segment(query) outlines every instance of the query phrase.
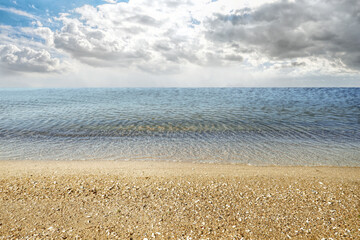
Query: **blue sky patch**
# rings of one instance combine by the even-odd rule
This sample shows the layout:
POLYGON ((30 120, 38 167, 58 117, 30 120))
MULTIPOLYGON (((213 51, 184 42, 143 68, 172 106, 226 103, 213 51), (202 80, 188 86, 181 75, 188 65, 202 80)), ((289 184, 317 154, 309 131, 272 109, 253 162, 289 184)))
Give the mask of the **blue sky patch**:
MULTIPOLYGON (((67 12, 78 7, 80 7, 86 4, 95 6, 107 3, 102 0, 63 0, 59 1, 49 0, 8 0, 0 3, 0 24, 5 25, 25 27, 30 26, 35 19, 18 14, 14 11, 21 11, 30 15, 34 16, 45 26, 49 25, 47 19, 58 16, 59 13, 67 12)), ((129 2, 127 1, 117 1, 120 2, 129 2)))

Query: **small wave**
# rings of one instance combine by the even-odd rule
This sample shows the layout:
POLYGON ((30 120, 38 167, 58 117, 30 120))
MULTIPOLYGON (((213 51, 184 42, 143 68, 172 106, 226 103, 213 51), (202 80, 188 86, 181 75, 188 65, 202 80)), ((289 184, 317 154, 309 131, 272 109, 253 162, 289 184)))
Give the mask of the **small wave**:
POLYGON ((355 165, 360 162, 360 126, 359 121, 360 89, 247 89, 239 88, 213 89, 57 89, 0 91, 0 159, 34 158, 49 159, 141 159, 145 158, 202 161, 225 161, 258 164, 268 163, 273 164, 291 163, 296 164, 322 164, 331 163, 355 165))

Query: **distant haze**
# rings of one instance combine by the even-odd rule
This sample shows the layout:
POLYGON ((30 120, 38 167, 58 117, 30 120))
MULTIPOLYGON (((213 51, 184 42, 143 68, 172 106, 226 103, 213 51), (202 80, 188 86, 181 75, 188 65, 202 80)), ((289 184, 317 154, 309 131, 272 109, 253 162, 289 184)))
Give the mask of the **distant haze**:
POLYGON ((69 1, 4 0, 0 4, 0 87, 244 87, 248 86, 255 87, 360 87, 360 0, 318 0, 270 1, 256 0, 252 1, 230 0, 139 0, 121 1, 115 0, 69 1))

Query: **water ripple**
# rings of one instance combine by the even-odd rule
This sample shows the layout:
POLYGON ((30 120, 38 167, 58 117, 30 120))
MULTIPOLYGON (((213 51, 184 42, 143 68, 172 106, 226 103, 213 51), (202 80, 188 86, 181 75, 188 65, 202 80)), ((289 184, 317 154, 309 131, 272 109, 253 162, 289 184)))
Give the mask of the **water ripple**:
POLYGON ((257 88, 206 88, 204 89, 66 89, 0 90, 0 159, 149 159, 200 161, 227 161, 254 164, 281 164, 360 165, 360 89, 352 88, 304 88, 261 89, 257 88))

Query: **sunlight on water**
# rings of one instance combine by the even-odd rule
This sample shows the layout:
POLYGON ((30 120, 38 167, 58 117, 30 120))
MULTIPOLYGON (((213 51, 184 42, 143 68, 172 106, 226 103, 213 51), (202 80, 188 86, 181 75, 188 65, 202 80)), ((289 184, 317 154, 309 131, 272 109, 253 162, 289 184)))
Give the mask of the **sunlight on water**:
POLYGON ((135 160, 156 160, 214 162, 233 162, 260 165, 266 164, 289 165, 343 165, 360 166, 360 89, 294 88, 271 89, 267 88, 225 88, 193 89, 26 89, 0 90, 0 159, 56 159, 69 160, 78 159, 135 160))

